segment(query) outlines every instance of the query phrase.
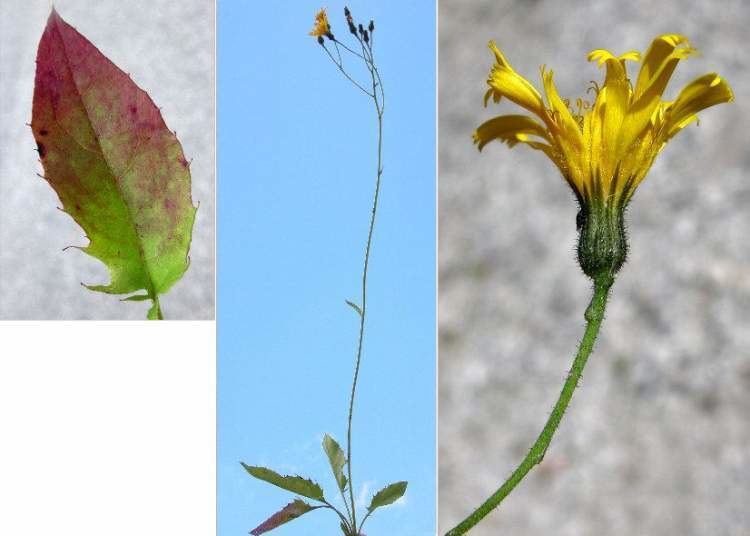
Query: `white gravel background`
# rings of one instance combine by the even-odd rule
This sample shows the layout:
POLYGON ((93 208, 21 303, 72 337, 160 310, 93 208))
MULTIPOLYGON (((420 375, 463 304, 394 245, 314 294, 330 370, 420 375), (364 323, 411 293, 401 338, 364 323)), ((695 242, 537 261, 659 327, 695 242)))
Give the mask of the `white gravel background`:
POLYGON ((730 80, 737 102, 704 111, 700 126, 690 126, 668 145, 633 200, 628 213, 631 253, 615 284, 601 335, 577 393, 544 461, 472 535, 641 536, 742 536, 750 534, 750 203, 748 136, 750 65, 746 48, 750 14, 750 2, 484 1, 443 1, 439 5, 439 522, 441 534, 462 519, 506 478, 531 446, 556 399, 582 332, 591 286, 576 264, 575 200, 553 165, 539 152, 492 143, 480 155, 470 141, 473 128, 494 115, 520 112, 511 104, 481 106, 486 77, 493 60, 486 43, 494 38, 515 68, 539 87, 539 64, 555 69, 557 86, 563 96, 582 97, 590 80, 602 81, 603 73, 585 59, 591 48, 644 51, 658 33, 684 32, 702 53, 680 64, 666 93, 672 99, 687 81, 714 70, 730 80))
MULTIPOLYGON (((103 263, 76 250, 61 251, 67 245, 86 245, 84 233, 70 217, 56 208, 60 203, 52 188, 34 174, 42 171, 29 127, 34 82, 36 50, 52 5, 47 0, 2 0, 0 15, 0 307, 0 319, 144 319, 150 302, 120 302, 116 296, 87 291, 79 283, 108 283, 109 276, 103 263)), ((215 227, 214 66, 215 2, 203 0, 57 0, 54 5, 62 17, 95 44, 108 58, 130 75, 161 109, 168 127, 176 131, 191 165, 194 204, 199 204, 190 254, 191 265, 185 275, 160 301, 168 319, 214 319, 214 231, 215 227)))

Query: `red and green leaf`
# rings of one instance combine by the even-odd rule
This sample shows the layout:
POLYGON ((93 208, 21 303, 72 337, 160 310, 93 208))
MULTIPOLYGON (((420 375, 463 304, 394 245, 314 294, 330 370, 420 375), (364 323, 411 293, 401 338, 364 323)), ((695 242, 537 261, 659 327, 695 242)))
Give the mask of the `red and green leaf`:
POLYGON ((323 507, 322 505, 317 506, 313 506, 299 499, 295 499, 292 503, 287 504, 283 509, 274 514, 260 525, 249 533, 254 536, 258 536, 274 529, 288 522, 293 520, 310 511, 323 507))
POLYGON ((168 129, 159 110, 148 95, 83 36, 61 18, 53 9, 39 44, 31 125, 44 171, 44 178, 56 192, 65 211, 84 229, 90 244, 80 249, 103 262, 108 268, 111 281, 106 285, 86 285, 91 290, 114 294, 128 294, 141 291, 154 303, 148 318, 161 317, 158 298, 183 276, 189 265, 188 255, 196 209, 192 203, 189 165, 175 134, 168 129))

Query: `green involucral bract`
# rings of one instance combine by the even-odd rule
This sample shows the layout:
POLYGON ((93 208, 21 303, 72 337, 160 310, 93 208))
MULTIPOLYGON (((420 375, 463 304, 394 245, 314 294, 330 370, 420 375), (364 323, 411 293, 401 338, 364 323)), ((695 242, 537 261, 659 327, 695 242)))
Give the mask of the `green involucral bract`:
POLYGON ((183 276, 189 265, 188 254, 196 209, 192 204, 189 164, 174 133, 167 128, 159 110, 147 94, 84 37, 68 24, 53 9, 38 47, 32 118, 32 129, 44 169, 44 178, 57 193, 63 208, 85 231, 90 244, 80 249, 103 262, 110 271, 110 284, 86 285, 91 290, 114 294, 127 294, 145 290, 134 298, 153 300, 149 318, 162 318, 158 298, 183 276))

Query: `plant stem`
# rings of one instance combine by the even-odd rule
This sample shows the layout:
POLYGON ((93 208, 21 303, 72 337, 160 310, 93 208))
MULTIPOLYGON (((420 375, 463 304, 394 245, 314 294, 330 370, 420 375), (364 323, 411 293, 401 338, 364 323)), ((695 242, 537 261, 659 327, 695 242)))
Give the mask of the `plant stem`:
POLYGON ((595 278, 593 296, 585 314, 587 325, 583 338, 559 397, 540 435, 522 462, 497 491, 457 526, 446 533, 446 536, 458 536, 466 533, 499 505, 504 498, 515 488, 532 468, 541 462, 577 386, 588 358, 593 348, 604 315, 609 290, 614 281, 613 275, 606 273, 595 278))
POLYGON ((361 361, 363 344, 366 314, 367 280, 369 261, 377 211, 381 183, 382 169, 382 137, 383 111, 379 100, 375 91, 377 82, 373 73, 373 68, 369 68, 372 79, 373 91, 372 96, 376 109, 378 125, 377 160, 377 166, 375 186, 368 235, 365 250, 362 277, 359 333, 355 368, 350 396, 347 431, 347 465, 352 521, 352 525, 356 531, 357 526, 356 517, 356 511, 353 488, 352 471, 352 422, 356 389, 361 361))
MULTIPOLYGON (((328 508, 334 511, 338 515, 341 520, 343 525, 349 530, 352 528, 349 525, 349 520, 336 508, 332 504, 325 500, 323 500, 324 505, 323 508, 328 508)), ((317 507, 320 508, 321 506, 317 507)))
POLYGON ((363 526, 365 522, 371 514, 372 512, 372 510, 371 510, 367 512, 367 513, 364 517, 361 522, 358 530, 355 536, 359 536, 361 533, 363 526))
POLYGON ((152 306, 151 310, 149 312, 149 317, 152 310, 155 314, 155 320, 164 320, 163 312, 162 312, 158 295, 155 292, 151 294, 152 306))

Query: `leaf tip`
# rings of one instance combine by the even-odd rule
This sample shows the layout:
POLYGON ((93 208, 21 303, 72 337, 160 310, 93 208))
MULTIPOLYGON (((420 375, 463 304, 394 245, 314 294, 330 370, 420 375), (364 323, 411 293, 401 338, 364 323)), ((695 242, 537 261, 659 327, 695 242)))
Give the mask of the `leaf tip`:
POLYGON ((48 20, 48 26, 63 20, 62 19, 53 3, 51 10, 48 20))

